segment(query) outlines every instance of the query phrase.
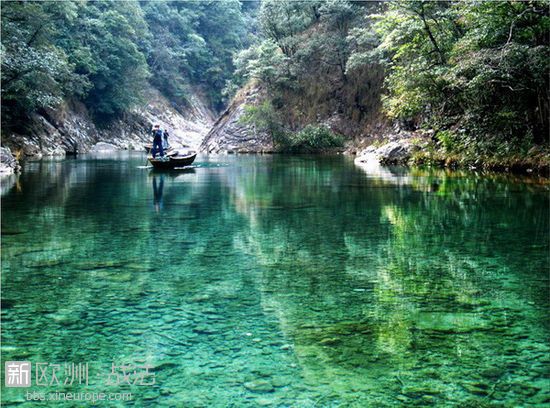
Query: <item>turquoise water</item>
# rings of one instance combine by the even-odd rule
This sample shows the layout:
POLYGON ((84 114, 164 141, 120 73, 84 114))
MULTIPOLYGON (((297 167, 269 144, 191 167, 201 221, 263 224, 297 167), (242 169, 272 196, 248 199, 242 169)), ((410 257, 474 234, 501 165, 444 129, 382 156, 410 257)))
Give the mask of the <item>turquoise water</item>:
POLYGON ((549 188, 535 180, 454 172, 358 167, 347 157, 224 156, 198 158, 194 168, 180 173, 156 173, 138 167, 144 164, 143 154, 28 163, 18 180, 4 181, 2 205, 2 360, 56 363, 89 363, 89 384, 40 386, 35 383, 29 388, 6 388, 2 371, 2 406, 36 406, 27 400, 26 391, 132 392, 132 402, 107 402, 104 406, 197 407, 272 407, 547 406, 550 401, 549 362, 549 188), (151 366, 155 385, 106 384, 113 365, 151 366))

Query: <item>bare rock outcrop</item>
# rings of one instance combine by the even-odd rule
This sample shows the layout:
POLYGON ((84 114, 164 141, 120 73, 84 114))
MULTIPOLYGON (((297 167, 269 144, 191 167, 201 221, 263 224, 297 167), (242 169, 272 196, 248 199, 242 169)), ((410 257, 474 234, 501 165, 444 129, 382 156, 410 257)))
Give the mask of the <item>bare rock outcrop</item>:
POLYGON ((270 153, 274 151, 273 141, 270 135, 266 131, 258 130, 253 124, 245 124, 240 120, 245 112, 245 106, 255 106, 262 102, 264 98, 263 91, 256 86, 251 85, 244 88, 237 94, 228 107, 216 121, 200 146, 200 150, 210 153, 270 153))
POLYGON ((99 153, 104 152, 110 152, 117 151, 118 147, 110 143, 102 142, 98 142, 91 148, 91 152, 95 152, 99 153))
POLYGON ((13 155, 10 149, 6 147, 0 147, 0 177, 10 175, 20 171, 20 166, 17 160, 13 155))

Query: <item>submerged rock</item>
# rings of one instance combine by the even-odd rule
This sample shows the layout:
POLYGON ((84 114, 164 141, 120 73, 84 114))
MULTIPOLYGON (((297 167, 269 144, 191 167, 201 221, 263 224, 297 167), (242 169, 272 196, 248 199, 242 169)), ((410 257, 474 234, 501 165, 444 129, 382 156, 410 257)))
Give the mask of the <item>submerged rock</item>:
POLYGON ((58 266, 62 265, 66 263, 67 262, 61 259, 47 259, 45 260, 41 260, 33 262, 25 266, 32 268, 46 268, 58 266))
POLYGON ((495 379, 499 378, 505 373, 505 369, 498 368, 494 367, 496 368, 489 368, 481 371, 480 374, 483 377, 491 379, 495 379))
POLYGON ((202 325, 197 325, 193 330, 193 332, 200 334, 208 334, 206 335, 214 334, 218 333, 218 330, 210 326, 202 325))
POLYGON ((265 380, 254 380, 256 381, 252 381, 244 383, 244 386, 247 390, 255 392, 271 392, 275 391, 273 385, 269 382, 265 380))
POLYGON ((319 344, 323 346, 331 346, 339 344, 342 341, 338 338, 325 338, 321 340, 320 340, 319 344))
POLYGON ((196 303, 206 302, 210 300, 211 298, 211 296, 207 294, 198 294, 200 295, 196 295, 189 299, 190 302, 198 302, 196 303))
POLYGON ((114 268, 121 268, 127 264, 123 261, 111 260, 105 261, 84 261, 75 263, 75 268, 82 270, 96 270, 114 268))
POLYGON ((164 360, 157 362, 154 366, 153 371, 158 372, 158 371, 167 370, 171 370, 179 367, 179 365, 169 360, 164 360))
POLYGON ((412 385, 403 387, 402 394, 411 397, 420 397, 428 395, 437 395, 441 393, 441 390, 431 385, 427 384, 422 384, 418 385, 412 385))
POLYGON ((288 378, 284 377, 275 377, 272 382, 272 384, 273 386, 278 388, 283 387, 290 385, 290 381, 288 378))
POLYGON ((474 383, 476 384, 470 383, 466 383, 462 385, 468 392, 475 395, 484 396, 488 395, 489 391, 487 386, 484 384, 474 383))
POLYGON ((49 314, 48 317, 58 324, 64 326, 70 326, 77 323, 81 322, 81 316, 78 312, 67 309, 63 309, 53 313, 49 314))
POLYGON ((413 316, 415 326, 417 329, 431 331, 453 334, 467 333, 479 330, 488 330, 488 322, 477 315, 472 313, 455 313, 433 312, 421 312, 413 316))

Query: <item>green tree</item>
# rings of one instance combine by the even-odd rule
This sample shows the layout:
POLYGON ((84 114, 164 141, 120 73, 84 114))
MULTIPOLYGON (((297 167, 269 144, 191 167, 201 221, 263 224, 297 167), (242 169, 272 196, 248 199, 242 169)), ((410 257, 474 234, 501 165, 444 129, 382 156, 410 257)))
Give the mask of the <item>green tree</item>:
POLYGON ((329 116, 338 115, 357 122, 363 121, 372 110, 366 104, 367 90, 378 89, 377 78, 371 82, 369 76, 374 70, 359 69, 348 75, 347 64, 355 45, 349 38, 353 29, 365 22, 365 17, 376 5, 350 1, 322 0, 304 2, 264 0, 259 12, 261 38, 249 48, 239 53, 235 60, 236 67, 234 83, 242 86, 248 80, 253 79, 266 89, 273 107, 285 121, 284 127, 298 132, 309 124, 315 125, 329 116))
POLYGON ((550 17, 548 3, 533 2, 496 2, 457 6, 465 26, 464 34, 456 43, 452 52, 449 79, 457 93, 459 111, 464 117, 472 119, 466 125, 471 128, 480 128, 480 133, 487 131, 502 139, 532 140, 537 143, 549 142, 549 118, 550 88, 549 79, 550 43, 550 17))
POLYGON ((79 68, 85 71, 93 85, 85 99, 86 105, 99 117, 111 117, 121 114, 142 101, 143 90, 146 88, 149 72, 144 52, 147 45, 148 31, 141 9, 136 2, 119 2, 99 1, 81 5, 79 18, 68 29, 66 45, 72 54, 79 58, 79 68))
POLYGON ((74 93, 83 94, 90 85, 86 77, 74 72, 74 66, 62 48, 55 46, 54 40, 58 34, 58 27, 68 23, 76 17, 76 9, 72 3, 58 2, 3 2, 1 11, 2 31, 1 58, 2 62, 2 112, 3 126, 17 126, 24 122, 23 118, 38 109, 47 107, 53 108, 66 96, 74 93))
POLYGON ((247 16, 241 12, 242 3, 236 0, 197 2, 78 1, 73 0, 64 2, 52 1, 35 2, 13 1, 0 3, 2 10, 2 105, 3 127, 26 122, 29 115, 44 107, 55 108, 63 99, 76 98, 83 101, 99 123, 118 117, 143 101, 144 91, 151 84, 179 106, 186 102, 190 87, 197 87, 207 94, 214 108, 221 109, 224 101, 222 90, 234 71, 233 55, 250 41, 245 21, 258 10, 257 4, 245 5, 247 16))
POLYGON ((383 14, 376 17, 375 31, 379 37, 378 55, 385 55, 387 66, 386 86, 389 92, 385 99, 386 112, 392 117, 419 124, 423 120, 438 128, 462 127, 464 137, 485 141, 511 139, 541 142, 548 140, 548 71, 549 51, 548 36, 550 24, 548 7, 540 2, 501 2, 461 3, 416 1, 392 2, 383 14))
POLYGON ((298 2, 290 0, 262 0, 259 17, 263 35, 276 43, 287 57, 292 57, 300 45, 300 34, 318 20, 320 16, 319 12, 319 8, 322 2, 317 0, 309 2, 298 2))
MULTIPOLYGON (((247 44, 249 40, 245 24, 245 16, 241 10, 242 4, 236 0, 225 0, 221 1, 185 2, 149 2, 142 4, 152 35, 151 43, 146 57, 153 73, 152 82, 166 94, 180 102, 184 102, 190 86, 197 86, 207 93, 214 109, 219 110, 223 106, 224 100, 223 90, 234 71, 233 55, 247 44)), ((254 7, 249 6, 248 10, 253 12, 254 7)))
POLYGON ((151 83, 158 88, 173 101, 182 104, 186 102, 190 78, 195 75, 193 62, 206 58, 205 40, 194 31, 196 15, 188 10, 182 10, 171 3, 165 2, 148 2, 142 5, 151 34, 151 40, 147 55, 147 60, 152 74, 151 83))

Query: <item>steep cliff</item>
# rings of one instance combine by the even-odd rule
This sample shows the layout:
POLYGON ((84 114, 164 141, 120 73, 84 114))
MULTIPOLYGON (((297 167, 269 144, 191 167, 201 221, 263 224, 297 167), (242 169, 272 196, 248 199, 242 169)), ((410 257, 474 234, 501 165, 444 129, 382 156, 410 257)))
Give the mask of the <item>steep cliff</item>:
POLYGON ((254 106, 261 102, 265 97, 264 92, 259 88, 255 86, 247 86, 239 91, 228 107, 216 121, 210 131, 204 139, 200 147, 201 150, 209 153, 265 153, 272 152, 274 148, 272 139, 270 135, 264 131, 256 129, 254 125, 250 124, 244 124, 240 121, 245 111, 245 106, 254 106))
POLYGON ((64 155, 68 153, 84 153, 90 151, 94 145, 100 142, 109 143, 122 150, 141 150, 144 143, 150 141, 149 132, 151 125, 157 123, 170 131, 170 143, 174 145, 185 145, 198 147, 212 125, 213 115, 199 93, 192 94, 188 107, 178 110, 164 97, 156 89, 150 88, 147 92, 145 104, 134 109, 123 117, 103 127, 96 125, 84 105, 77 101, 68 101, 55 109, 45 110, 32 116, 25 132, 2 134, 2 144, 11 148, 15 152, 21 152, 23 156, 39 157, 64 155))

